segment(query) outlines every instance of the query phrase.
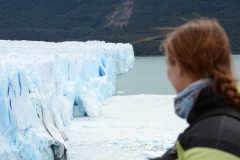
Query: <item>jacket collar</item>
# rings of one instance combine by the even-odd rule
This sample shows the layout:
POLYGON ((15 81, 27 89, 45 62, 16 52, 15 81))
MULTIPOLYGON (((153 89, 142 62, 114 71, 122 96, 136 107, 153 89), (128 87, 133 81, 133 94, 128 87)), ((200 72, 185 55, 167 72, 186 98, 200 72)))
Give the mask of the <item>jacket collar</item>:
POLYGON ((219 95, 214 95, 212 88, 212 86, 211 86, 204 88, 199 94, 198 98, 187 120, 188 123, 191 124, 206 118, 216 116, 222 115, 226 115, 234 118, 239 120, 240 122, 240 110, 235 108, 227 101, 222 97, 219 95))

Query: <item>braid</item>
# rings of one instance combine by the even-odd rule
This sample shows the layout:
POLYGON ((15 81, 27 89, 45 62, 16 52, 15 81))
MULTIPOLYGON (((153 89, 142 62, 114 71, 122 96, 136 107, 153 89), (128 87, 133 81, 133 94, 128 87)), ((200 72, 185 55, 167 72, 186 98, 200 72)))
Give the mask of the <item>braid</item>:
POLYGON ((222 67, 217 67, 213 74, 213 87, 215 94, 219 94, 222 96, 236 107, 240 109, 240 94, 237 89, 237 81, 226 68, 222 67))

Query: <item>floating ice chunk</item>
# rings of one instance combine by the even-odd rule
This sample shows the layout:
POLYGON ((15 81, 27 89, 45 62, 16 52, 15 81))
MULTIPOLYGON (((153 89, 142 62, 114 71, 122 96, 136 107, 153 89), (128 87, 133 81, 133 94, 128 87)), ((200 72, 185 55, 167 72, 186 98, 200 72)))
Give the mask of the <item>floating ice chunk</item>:
POLYGON ((119 91, 116 93, 121 94, 125 93, 123 92, 125 91, 119 91))

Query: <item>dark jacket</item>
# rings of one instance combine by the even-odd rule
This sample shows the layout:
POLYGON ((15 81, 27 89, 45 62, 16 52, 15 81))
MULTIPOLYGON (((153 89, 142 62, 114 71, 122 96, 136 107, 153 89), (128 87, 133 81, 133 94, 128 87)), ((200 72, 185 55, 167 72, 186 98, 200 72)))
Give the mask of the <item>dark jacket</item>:
POLYGON ((187 121, 190 125, 183 133, 179 135, 178 139, 175 145, 172 149, 168 151, 160 158, 154 160, 171 160, 175 159, 182 160, 240 160, 240 111, 236 109, 229 103, 220 96, 215 96, 212 91, 211 87, 209 87, 204 89, 200 92, 199 96, 193 108, 187 121))

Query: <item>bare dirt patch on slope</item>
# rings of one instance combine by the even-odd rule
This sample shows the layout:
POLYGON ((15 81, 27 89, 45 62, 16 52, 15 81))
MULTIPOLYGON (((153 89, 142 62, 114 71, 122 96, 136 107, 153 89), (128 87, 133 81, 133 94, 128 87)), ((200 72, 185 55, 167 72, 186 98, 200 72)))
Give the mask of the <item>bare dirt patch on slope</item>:
POLYGON ((123 0, 123 4, 122 2, 114 11, 114 12, 111 13, 106 17, 107 21, 105 25, 106 26, 112 26, 110 25, 119 26, 121 29, 124 25, 125 27, 128 23, 132 13, 132 8, 134 4, 134 0, 123 0))

